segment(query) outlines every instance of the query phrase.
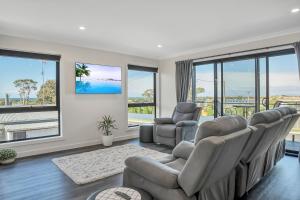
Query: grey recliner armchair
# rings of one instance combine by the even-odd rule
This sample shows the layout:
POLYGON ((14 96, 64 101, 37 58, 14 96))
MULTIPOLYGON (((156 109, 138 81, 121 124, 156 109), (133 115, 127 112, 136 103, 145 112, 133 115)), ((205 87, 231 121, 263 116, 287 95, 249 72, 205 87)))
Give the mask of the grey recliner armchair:
POLYGON ((179 102, 175 108, 171 118, 156 118, 155 120, 153 132, 153 138, 155 143, 164 144, 169 146, 174 147, 183 140, 187 140, 190 141, 194 139, 196 131, 198 126, 198 122, 201 112, 201 108, 194 103, 179 102))
POLYGON ((126 166, 123 176, 123 186, 138 188, 147 192, 156 200, 233 200, 235 191, 235 169, 240 160, 243 150, 251 134, 251 129, 247 127, 247 121, 241 117, 226 116, 212 121, 208 121, 201 124, 197 132, 194 143, 183 141, 174 148, 172 154, 163 159, 158 161, 145 157, 130 157, 125 162, 126 166))

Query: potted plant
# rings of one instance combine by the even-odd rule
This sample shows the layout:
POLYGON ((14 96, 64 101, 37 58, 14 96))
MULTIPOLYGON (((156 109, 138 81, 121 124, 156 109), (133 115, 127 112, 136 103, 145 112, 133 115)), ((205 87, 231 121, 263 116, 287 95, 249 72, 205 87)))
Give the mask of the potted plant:
POLYGON ((98 130, 99 130, 103 132, 102 141, 104 146, 111 146, 113 141, 113 135, 111 131, 111 129, 117 129, 116 125, 116 121, 112 119, 112 117, 110 115, 106 116, 106 115, 102 117, 102 120, 98 121, 98 125, 97 126, 98 130))
POLYGON ((9 164, 14 162, 17 156, 17 154, 15 150, 11 149, 0 149, 0 163, 3 164, 9 164))

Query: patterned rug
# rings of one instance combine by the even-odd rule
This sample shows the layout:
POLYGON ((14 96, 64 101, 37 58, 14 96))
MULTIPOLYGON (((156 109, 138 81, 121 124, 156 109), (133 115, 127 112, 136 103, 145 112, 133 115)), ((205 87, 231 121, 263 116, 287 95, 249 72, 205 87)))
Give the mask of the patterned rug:
POLYGON ((129 157, 136 156, 145 156, 149 157, 153 159, 159 159, 163 157, 169 155, 164 153, 130 144, 125 144, 127 145, 122 145, 83 153, 66 156, 58 158, 54 158, 52 161, 68 176, 77 184, 85 184, 117 174, 122 173, 125 167, 124 161, 129 157))

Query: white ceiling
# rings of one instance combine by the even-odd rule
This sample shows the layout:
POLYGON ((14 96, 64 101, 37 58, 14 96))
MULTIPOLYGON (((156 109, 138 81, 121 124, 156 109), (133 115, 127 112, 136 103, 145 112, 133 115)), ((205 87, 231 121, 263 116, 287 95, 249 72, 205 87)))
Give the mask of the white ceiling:
POLYGON ((296 7, 300 7, 300 0, 0 0, 0 34, 12 35, 92 48, 112 51, 129 54, 152 58, 164 58, 178 55, 198 49, 203 49, 222 44, 262 37, 269 37, 276 34, 300 31, 300 13, 291 15, 290 10, 296 7), (77 28, 82 25, 87 27, 86 31, 81 31, 77 28), (157 44, 162 44, 164 48, 157 48, 157 44))

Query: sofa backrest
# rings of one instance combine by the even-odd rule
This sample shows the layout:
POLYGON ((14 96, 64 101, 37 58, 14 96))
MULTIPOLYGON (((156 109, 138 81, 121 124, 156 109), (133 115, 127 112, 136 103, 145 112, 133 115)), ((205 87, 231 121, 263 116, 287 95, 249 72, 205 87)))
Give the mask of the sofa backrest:
POLYGON ((197 108, 197 104, 193 103, 181 102, 179 102, 175 108, 173 113, 172 118, 173 122, 176 123, 180 121, 187 120, 198 120, 199 118, 200 112, 201 110, 198 106, 197 108))
POLYGON ((283 122, 280 132, 279 137, 277 139, 276 143, 282 140, 286 137, 286 133, 289 134, 287 133, 289 125, 293 117, 293 109, 292 109, 289 107, 279 107, 274 109, 278 111, 281 113, 281 118, 283 121, 283 122))
POLYGON ((294 126, 297 122, 300 116, 300 113, 297 113, 297 110, 294 108, 289 107, 290 113, 292 117, 291 116, 291 120, 290 120, 286 130, 285 131, 282 137, 282 139, 286 138, 286 137, 290 132, 294 126))
POLYGON ((247 163, 256 158, 266 153, 269 148, 274 141, 278 138, 278 134, 280 134, 281 128, 283 124, 283 120, 281 119, 281 115, 279 111, 275 110, 270 110, 266 111, 260 112, 254 114, 250 120, 249 124, 251 129, 253 130, 253 134, 251 136, 243 154, 242 158, 242 162, 243 162, 247 163))
POLYGON ((196 144, 201 140, 207 137, 214 136, 222 136, 241 130, 245 129, 247 126, 247 120, 240 116, 224 116, 213 120, 207 121, 201 124, 198 128, 195 138, 195 144, 196 144))
MULTIPOLYGON (((231 126, 231 129, 227 128, 226 134, 220 134, 217 136, 211 136, 201 139, 195 143, 195 147, 193 151, 189 157, 183 169, 179 175, 178 180, 179 184, 188 196, 190 196, 203 189, 209 186, 222 178, 227 176, 233 171, 240 160, 240 157, 251 133, 251 129, 247 128, 247 126, 243 128, 238 128, 241 126, 237 123, 236 126, 231 126)), ((225 120, 217 120, 214 124, 218 126, 220 122, 223 123, 226 121, 230 122, 236 120, 229 118, 225 117, 225 120)), ((214 126, 210 126, 207 130, 213 134, 214 126)), ((235 118, 241 118, 239 117, 232 117, 235 118)))

